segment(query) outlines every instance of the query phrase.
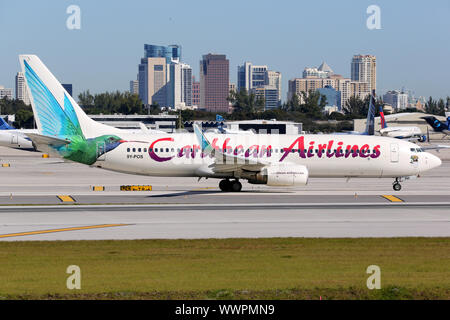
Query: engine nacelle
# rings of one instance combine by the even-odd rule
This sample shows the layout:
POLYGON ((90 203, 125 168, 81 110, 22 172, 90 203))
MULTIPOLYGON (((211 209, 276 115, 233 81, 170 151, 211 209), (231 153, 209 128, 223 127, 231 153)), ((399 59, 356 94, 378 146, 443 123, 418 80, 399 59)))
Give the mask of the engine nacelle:
POLYGON ((252 184, 266 184, 269 186, 302 186, 307 184, 309 175, 308 171, 306 167, 301 165, 272 165, 274 166, 269 166, 262 169, 261 172, 248 179, 248 182, 252 184))

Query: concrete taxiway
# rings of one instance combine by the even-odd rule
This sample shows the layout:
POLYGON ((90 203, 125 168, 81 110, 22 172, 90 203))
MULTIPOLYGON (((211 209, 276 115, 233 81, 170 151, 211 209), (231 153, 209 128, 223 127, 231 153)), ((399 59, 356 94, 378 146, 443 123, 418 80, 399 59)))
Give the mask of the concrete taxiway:
POLYGON ((450 236, 450 150, 444 150, 436 154, 444 160, 441 167, 426 173, 422 177, 404 182, 402 192, 393 192, 391 179, 352 179, 348 182, 344 179, 310 179, 308 186, 297 188, 271 188, 266 186, 243 184, 243 193, 221 193, 217 187, 218 180, 202 180, 198 182, 196 178, 172 178, 148 177, 111 172, 74 163, 66 163, 54 158, 42 158, 42 154, 10 149, 0 147, 0 162, 10 166, 0 167, 0 240, 69 240, 102 239, 204 238, 250 237, 381 237, 414 236, 450 236), (152 185, 153 191, 120 191, 120 185, 152 185), (105 191, 93 191, 94 186, 103 186, 105 191))

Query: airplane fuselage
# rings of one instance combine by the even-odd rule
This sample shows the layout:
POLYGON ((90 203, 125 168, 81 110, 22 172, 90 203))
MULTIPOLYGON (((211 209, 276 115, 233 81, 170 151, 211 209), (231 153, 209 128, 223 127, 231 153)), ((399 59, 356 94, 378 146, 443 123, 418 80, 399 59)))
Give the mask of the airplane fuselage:
MULTIPOLYGON (((413 176, 440 165, 440 159, 431 154, 424 152, 415 144, 405 141, 385 137, 348 135, 258 135, 216 134, 206 134, 215 149, 226 154, 237 156, 250 162, 259 159, 272 165, 302 165, 308 169, 310 177, 394 177, 413 176)), ((174 176, 215 177, 220 178, 241 176, 239 170, 223 173, 215 173, 211 167, 214 162, 210 155, 203 154, 194 133, 132 136, 121 135, 124 140, 131 139, 135 141, 124 142, 113 150, 102 155, 94 165, 99 167, 122 172, 156 176, 174 176)))
POLYGON ((35 149, 31 141, 26 135, 27 132, 32 133, 38 133, 38 130, 30 129, 13 129, 11 130, 0 130, 0 146, 4 146, 12 148, 29 150, 33 150, 35 149))
POLYGON ((406 138, 421 138, 423 137, 423 133, 421 132, 420 128, 416 127, 388 127, 380 130, 380 134, 383 136, 395 138, 405 139, 406 138))

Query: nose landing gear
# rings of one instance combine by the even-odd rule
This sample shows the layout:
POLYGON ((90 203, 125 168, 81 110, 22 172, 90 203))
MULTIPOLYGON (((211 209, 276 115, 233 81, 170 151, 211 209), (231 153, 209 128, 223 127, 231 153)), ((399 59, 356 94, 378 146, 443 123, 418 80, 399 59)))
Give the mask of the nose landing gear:
POLYGON ((399 178, 396 178, 393 184, 393 189, 396 191, 400 191, 402 187, 400 183, 400 182, 399 178))
POLYGON ((240 192, 242 188, 242 185, 237 179, 233 181, 227 180, 229 179, 225 179, 220 181, 219 186, 220 190, 226 192, 240 192))

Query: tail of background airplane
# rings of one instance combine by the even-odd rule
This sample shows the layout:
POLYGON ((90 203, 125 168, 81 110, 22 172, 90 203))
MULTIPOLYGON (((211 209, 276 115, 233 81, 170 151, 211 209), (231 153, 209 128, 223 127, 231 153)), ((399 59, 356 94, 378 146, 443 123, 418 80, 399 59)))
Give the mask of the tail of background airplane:
POLYGON ((0 118, 0 130, 11 130, 15 129, 15 128, 11 126, 1 117, 0 118))
POLYGON ((364 133, 364 134, 369 135, 374 135, 374 131, 375 123, 374 125, 375 113, 375 91, 374 89, 371 95, 370 94, 370 99, 368 113, 366 123, 366 129, 364 133))
POLYGON ((427 116, 425 117, 421 117, 435 130, 433 131, 441 132, 444 130, 449 130, 449 120, 447 117, 447 123, 442 122, 435 117, 433 116, 427 116))
POLYGON ((382 129, 387 128, 387 124, 385 120, 384 111, 382 106, 380 104, 379 110, 381 123, 381 127, 382 129))

